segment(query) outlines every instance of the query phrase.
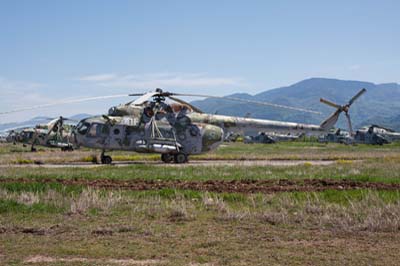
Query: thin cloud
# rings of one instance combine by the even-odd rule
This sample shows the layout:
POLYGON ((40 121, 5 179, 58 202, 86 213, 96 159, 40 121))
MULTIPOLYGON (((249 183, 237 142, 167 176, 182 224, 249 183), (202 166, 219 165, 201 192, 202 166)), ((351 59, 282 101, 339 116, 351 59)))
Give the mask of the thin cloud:
POLYGON ((30 104, 36 104, 45 101, 47 97, 44 97, 37 92, 41 88, 46 87, 42 83, 30 82, 15 80, 11 80, 0 76, 0 90, 1 94, 0 101, 0 106, 4 108, 8 108, 11 106, 20 106, 30 104))
POLYGON ((80 81, 86 81, 99 82, 110 81, 115 79, 116 77, 117 79, 117 75, 116 75, 112 73, 107 73, 109 74, 102 74, 94 75, 90 75, 79 78, 80 81))
POLYGON ((11 80, 4 77, 0 76, 0 89, 1 95, 5 96, 12 95, 23 95, 27 93, 33 92, 40 87, 44 86, 45 85, 39 83, 33 82, 20 81, 16 80, 11 80))
POLYGON ((239 78, 225 77, 213 77, 200 73, 153 73, 149 74, 143 74, 139 75, 135 74, 122 75, 112 74, 98 74, 79 78, 80 81, 93 82, 99 85, 109 87, 147 88, 155 88, 159 87, 163 88, 174 87, 207 87, 230 86, 243 86, 243 80, 239 78))
POLYGON ((348 67, 348 70, 355 71, 360 69, 361 67, 361 65, 355 64, 356 65, 352 65, 348 67))

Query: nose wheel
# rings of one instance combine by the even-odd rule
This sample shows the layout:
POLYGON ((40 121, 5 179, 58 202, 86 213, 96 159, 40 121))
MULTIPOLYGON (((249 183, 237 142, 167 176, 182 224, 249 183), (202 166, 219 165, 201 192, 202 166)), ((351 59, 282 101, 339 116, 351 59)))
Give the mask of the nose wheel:
POLYGON ((170 154, 164 153, 166 154, 161 154, 161 160, 165 163, 170 163, 174 160, 174 156, 170 154))
POLYGON ((100 157, 102 165, 103 164, 110 164, 112 163, 112 159, 111 156, 105 155, 104 152, 105 151, 103 151, 100 157))

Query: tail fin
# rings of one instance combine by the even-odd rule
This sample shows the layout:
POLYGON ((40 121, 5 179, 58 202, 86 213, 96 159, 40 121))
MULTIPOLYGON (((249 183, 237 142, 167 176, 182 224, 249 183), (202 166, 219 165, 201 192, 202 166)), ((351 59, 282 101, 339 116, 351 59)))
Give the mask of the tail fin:
POLYGON ((348 123, 349 131, 351 135, 353 135, 353 131, 350 117, 349 113, 348 113, 351 106, 354 102, 357 99, 363 94, 366 92, 366 88, 362 88, 356 95, 351 98, 347 104, 343 105, 339 105, 337 104, 322 98, 321 97, 320 102, 324 103, 332 107, 336 108, 336 111, 333 113, 325 120, 320 124, 320 127, 325 130, 328 130, 332 128, 336 124, 341 113, 344 112, 346 116, 348 123))

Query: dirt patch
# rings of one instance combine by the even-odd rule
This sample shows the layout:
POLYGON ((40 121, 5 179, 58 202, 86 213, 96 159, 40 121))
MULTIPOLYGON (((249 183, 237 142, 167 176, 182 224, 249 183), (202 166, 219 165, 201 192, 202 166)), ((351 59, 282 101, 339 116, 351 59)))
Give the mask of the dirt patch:
POLYGON ((67 225, 63 225, 58 224, 48 227, 28 227, 12 226, 0 227, 0 234, 8 234, 6 233, 15 234, 24 234, 41 236, 44 235, 56 235, 71 231, 71 227, 67 225))
MULTIPOLYGON (((176 163, 166 164, 160 161, 115 161, 110 165, 117 167, 122 167, 132 165, 151 165, 164 167, 164 166, 176 168, 195 166, 294 166, 306 164, 310 165, 319 166, 330 165, 338 162, 334 160, 323 159, 319 160, 302 160, 294 159, 290 160, 286 159, 275 159, 265 160, 255 159, 241 160, 213 159, 205 159, 203 160, 192 160, 184 164, 174 164, 176 163)), ((67 164, 65 163, 35 163, 19 164, 0 164, 0 168, 20 168, 24 167, 49 168, 92 168, 108 166, 108 165, 99 164, 87 162, 72 162, 67 164)), ((353 162, 358 162, 362 160, 350 160, 353 162)))
POLYGON ((118 189, 139 191, 148 190, 173 189, 219 192, 248 193, 271 193, 275 192, 314 191, 322 191, 330 189, 337 190, 367 189, 382 190, 400 190, 400 184, 396 184, 377 182, 363 182, 344 179, 295 179, 291 180, 287 179, 265 180, 211 180, 203 181, 181 180, 144 180, 140 179, 126 180, 98 179, 93 180, 81 179, 53 179, 3 178, 0 183, 57 183, 65 185, 80 185, 97 188, 108 189, 118 189))
POLYGON ((65 263, 77 262, 101 264, 105 264, 107 265, 111 264, 120 265, 152 265, 161 263, 164 261, 151 259, 152 260, 145 260, 123 259, 93 259, 80 257, 58 258, 46 256, 37 255, 26 259, 23 263, 36 264, 44 263, 48 263, 67 262, 65 263))
POLYGON ((91 234, 92 233, 94 235, 109 235, 109 236, 113 235, 113 230, 107 229, 95 229, 97 230, 92 230, 91 234))

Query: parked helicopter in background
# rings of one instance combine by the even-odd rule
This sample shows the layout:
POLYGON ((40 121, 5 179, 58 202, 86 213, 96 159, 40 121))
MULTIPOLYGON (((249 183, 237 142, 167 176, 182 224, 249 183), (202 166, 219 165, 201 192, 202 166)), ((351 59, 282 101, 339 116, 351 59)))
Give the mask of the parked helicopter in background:
POLYGON ((351 136, 349 132, 346 131, 339 128, 334 128, 336 129, 331 129, 328 133, 321 136, 318 139, 319 142, 324 143, 332 142, 333 143, 352 144, 354 143, 354 139, 353 136, 351 136))
POLYGON ((259 134, 255 136, 245 136, 243 142, 248 144, 257 143, 274 144, 272 143, 283 142, 294 141, 305 135, 303 133, 295 135, 290 134, 292 133, 285 134, 281 134, 273 132, 259 132, 259 134))
POLYGON ((352 136, 349 132, 339 129, 335 129, 324 135, 319 138, 319 141, 324 143, 331 142, 341 143, 348 144, 364 144, 379 145, 388 144, 395 141, 400 141, 400 133, 390 129, 376 125, 371 125, 363 127, 355 132, 354 132, 352 136))
POLYGON ((16 144, 21 143, 24 145, 31 145, 31 151, 36 151, 35 146, 41 146, 55 148, 59 148, 63 151, 71 151, 75 148, 72 142, 71 143, 72 134, 74 127, 73 125, 67 124, 64 122, 71 120, 63 117, 59 117, 50 121, 49 123, 45 124, 39 124, 34 127, 28 127, 10 130, 6 139, 7 142, 16 144))
POLYGON ((368 126, 365 126, 355 132, 354 139, 355 143, 359 143, 372 144, 381 145, 390 143, 396 141, 400 141, 400 133, 390 129, 376 125, 372 125, 368 126))

